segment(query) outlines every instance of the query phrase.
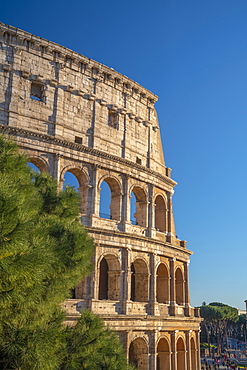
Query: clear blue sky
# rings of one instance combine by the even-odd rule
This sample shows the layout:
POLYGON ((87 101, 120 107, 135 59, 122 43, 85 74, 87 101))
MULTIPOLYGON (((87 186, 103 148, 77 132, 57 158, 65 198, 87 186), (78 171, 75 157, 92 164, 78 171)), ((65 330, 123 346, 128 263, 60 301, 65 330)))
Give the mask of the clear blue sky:
POLYGON ((246 307, 243 302, 247 297, 245 290, 247 278, 247 234, 247 157, 246 153, 247 139, 247 0, 163 0, 87 1, 83 0, 59 1, 12 0, 1 5, 1 21, 63 45, 112 68, 136 81, 159 96, 157 105, 165 155, 166 165, 173 169, 173 179, 179 183, 175 188, 174 209, 178 238, 188 240, 188 248, 195 252, 191 258, 190 273, 191 299, 192 305, 199 305, 203 302, 219 301, 240 308, 246 307))

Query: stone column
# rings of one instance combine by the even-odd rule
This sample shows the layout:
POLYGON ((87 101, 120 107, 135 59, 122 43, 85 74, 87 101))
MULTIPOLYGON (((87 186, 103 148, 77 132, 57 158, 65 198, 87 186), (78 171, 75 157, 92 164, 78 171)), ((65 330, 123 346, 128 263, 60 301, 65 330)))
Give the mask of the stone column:
POLYGON ((169 259, 170 267, 170 315, 175 315, 176 300, 175 291, 175 258, 171 258, 169 259))
POLYGON ((153 252, 150 256, 150 281, 149 292, 150 310, 150 314, 153 315, 159 314, 157 305, 156 296, 156 286, 157 282, 156 269, 156 259, 157 255, 154 253, 153 252))
POLYGON ((176 341, 176 334, 178 331, 179 330, 175 330, 170 333, 171 339, 171 369, 174 370, 179 370, 181 369, 177 369, 177 362, 176 341))
POLYGON ((199 370, 201 369, 200 351, 200 330, 199 330, 197 331, 196 332, 196 367, 197 365, 196 369, 199 370))
POLYGON ((88 200, 88 214, 91 218, 91 219, 88 226, 93 226, 94 220, 94 219, 99 217, 99 209, 100 195, 100 191, 98 187, 98 174, 99 166, 95 163, 92 167, 92 182, 93 186, 89 187, 88 200))
POLYGON ((193 331, 189 330, 187 331, 185 331, 186 343, 186 357, 187 369, 190 370, 191 368, 191 349, 190 340, 191 332, 193 331))
POLYGON ((168 235, 167 233, 168 239, 168 240, 170 243, 173 235, 172 232, 172 192, 168 192, 167 194, 168 206, 168 212, 167 223, 167 227, 168 235))
POLYGON ((189 286, 189 277, 188 273, 189 261, 184 263, 184 282, 185 300, 185 315, 188 316, 190 315, 190 303, 189 286))
POLYGON ((129 175, 127 174, 126 173, 123 177, 123 185, 122 204, 122 216, 121 214, 122 227, 123 231, 127 231, 126 228, 126 224, 129 223, 130 223, 130 205, 129 186, 129 175))
POLYGON ((149 184, 149 195, 148 214, 148 236, 151 237, 155 237, 155 213, 154 194, 154 188, 153 184, 149 184))
POLYGON ((153 330, 150 332, 149 339, 149 351, 150 355, 149 360, 149 368, 152 370, 156 370, 157 368, 157 351, 156 346, 158 334, 158 332, 157 330, 153 330))
POLYGON ((129 247, 127 248, 123 248, 122 252, 123 254, 123 259, 122 257, 123 264, 123 268, 121 268, 125 271, 123 281, 124 279, 123 286, 123 312, 124 314, 128 314, 131 309, 130 294, 131 296, 131 248, 129 247))
POLYGON ((57 180, 58 188, 58 189, 60 192, 63 188, 63 181, 65 180, 61 180, 61 162, 62 158, 63 158, 61 154, 57 153, 55 154, 54 155, 53 166, 53 170, 51 175, 57 180))
POLYGON ((127 363, 128 362, 129 364, 129 351, 130 343, 130 339, 132 332, 133 331, 130 331, 126 330, 125 333, 124 344, 124 348, 126 352, 127 363))
POLYGON ((95 270, 92 273, 90 277, 90 285, 89 304, 89 309, 97 313, 98 290, 99 286, 99 267, 97 263, 99 257, 97 252, 98 250, 97 246, 96 245, 95 252, 95 253, 92 264, 95 266, 95 270))
POLYGON ((78 188, 78 190, 80 197, 81 204, 80 205, 80 210, 81 214, 86 215, 87 215, 88 205, 88 194, 89 188, 93 187, 89 185, 83 185, 78 188))

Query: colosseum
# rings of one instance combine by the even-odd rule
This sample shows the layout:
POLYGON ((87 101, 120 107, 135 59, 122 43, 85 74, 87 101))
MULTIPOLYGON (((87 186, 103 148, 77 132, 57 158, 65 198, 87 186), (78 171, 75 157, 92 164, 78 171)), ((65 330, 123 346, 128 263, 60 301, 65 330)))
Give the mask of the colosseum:
POLYGON ((100 315, 106 324, 118 332, 124 346, 128 360, 140 370, 200 370, 200 346, 199 333, 200 321, 199 310, 190 306, 188 271, 191 252, 186 246, 186 242, 178 239, 176 235, 172 207, 172 197, 176 183, 171 177, 171 169, 165 165, 157 115, 154 106, 157 96, 120 73, 97 62, 57 44, 0 22, 0 82, 1 86, 0 117, 1 132, 11 136, 27 154, 31 163, 41 171, 47 171, 56 179, 61 190, 67 171, 77 178, 81 202, 80 219, 95 240, 94 272, 75 288, 74 296, 64 304, 70 325, 77 320, 82 310, 86 308, 100 315), (107 195, 103 195, 103 189, 108 189, 110 195, 108 211, 102 210, 102 203, 107 201, 107 195))

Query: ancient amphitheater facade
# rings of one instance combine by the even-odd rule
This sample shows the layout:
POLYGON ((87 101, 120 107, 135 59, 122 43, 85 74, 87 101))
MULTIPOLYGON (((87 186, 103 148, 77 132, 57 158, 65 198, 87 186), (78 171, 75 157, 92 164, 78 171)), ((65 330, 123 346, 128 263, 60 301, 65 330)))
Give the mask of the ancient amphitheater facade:
POLYGON ((199 341, 199 329, 200 319, 198 309, 190 307, 188 269, 191 252, 186 248, 186 242, 176 238, 172 208, 173 189, 176 184, 171 178, 171 170, 165 166, 157 117, 154 104, 158 100, 156 96, 135 82, 107 67, 59 45, 10 26, 0 23, 0 131, 13 137, 37 167, 42 171, 46 171, 56 178, 61 189, 66 172, 70 172, 78 178, 81 201, 81 221, 95 240, 96 250, 94 261, 95 271, 75 288, 75 298, 65 303, 69 321, 73 322, 85 307, 100 315, 109 326, 118 332, 123 343, 129 362, 136 364, 139 370, 200 370, 199 341), (110 188, 111 202, 109 216, 100 214, 101 190, 103 182, 110 188), (130 216, 131 196, 136 199, 136 209, 133 221, 130 216))

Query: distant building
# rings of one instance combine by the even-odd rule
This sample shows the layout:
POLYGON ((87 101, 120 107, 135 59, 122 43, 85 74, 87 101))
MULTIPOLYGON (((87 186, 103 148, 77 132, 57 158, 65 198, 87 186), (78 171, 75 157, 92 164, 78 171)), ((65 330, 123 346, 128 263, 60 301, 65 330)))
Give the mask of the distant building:
POLYGON ((190 306, 188 270, 191 252, 186 247, 186 242, 176 238, 172 207, 173 188, 177 184, 170 178, 171 170, 165 166, 157 116, 154 104, 158 99, 155 95, 130 79, 103 65, 57 44, 10 26, 0 23, 0 80, 1 84, 0 117, 0 130, 14 139, 28 156, 30 161, 42 171, 48 171, 58 182, 58 187, 62 188, 66 172, 72 173, 78 180, 81 199, 80 218, 96 242, 96 251, 94 259, 95 272, 75 288, 75 298, 67 301, 64 306, 67 311, 69 324, 75 323, 82 310, 87 308, 100 315, 106 324, 119 333, 129 361, 140 370, 200 370, 199 327, 200 323, 199 310, 190 306), (109 214, 100 214, 103 182, 111 193, 109 214), (131 213, 131 202, 135 198, 135 212, 131 213))

